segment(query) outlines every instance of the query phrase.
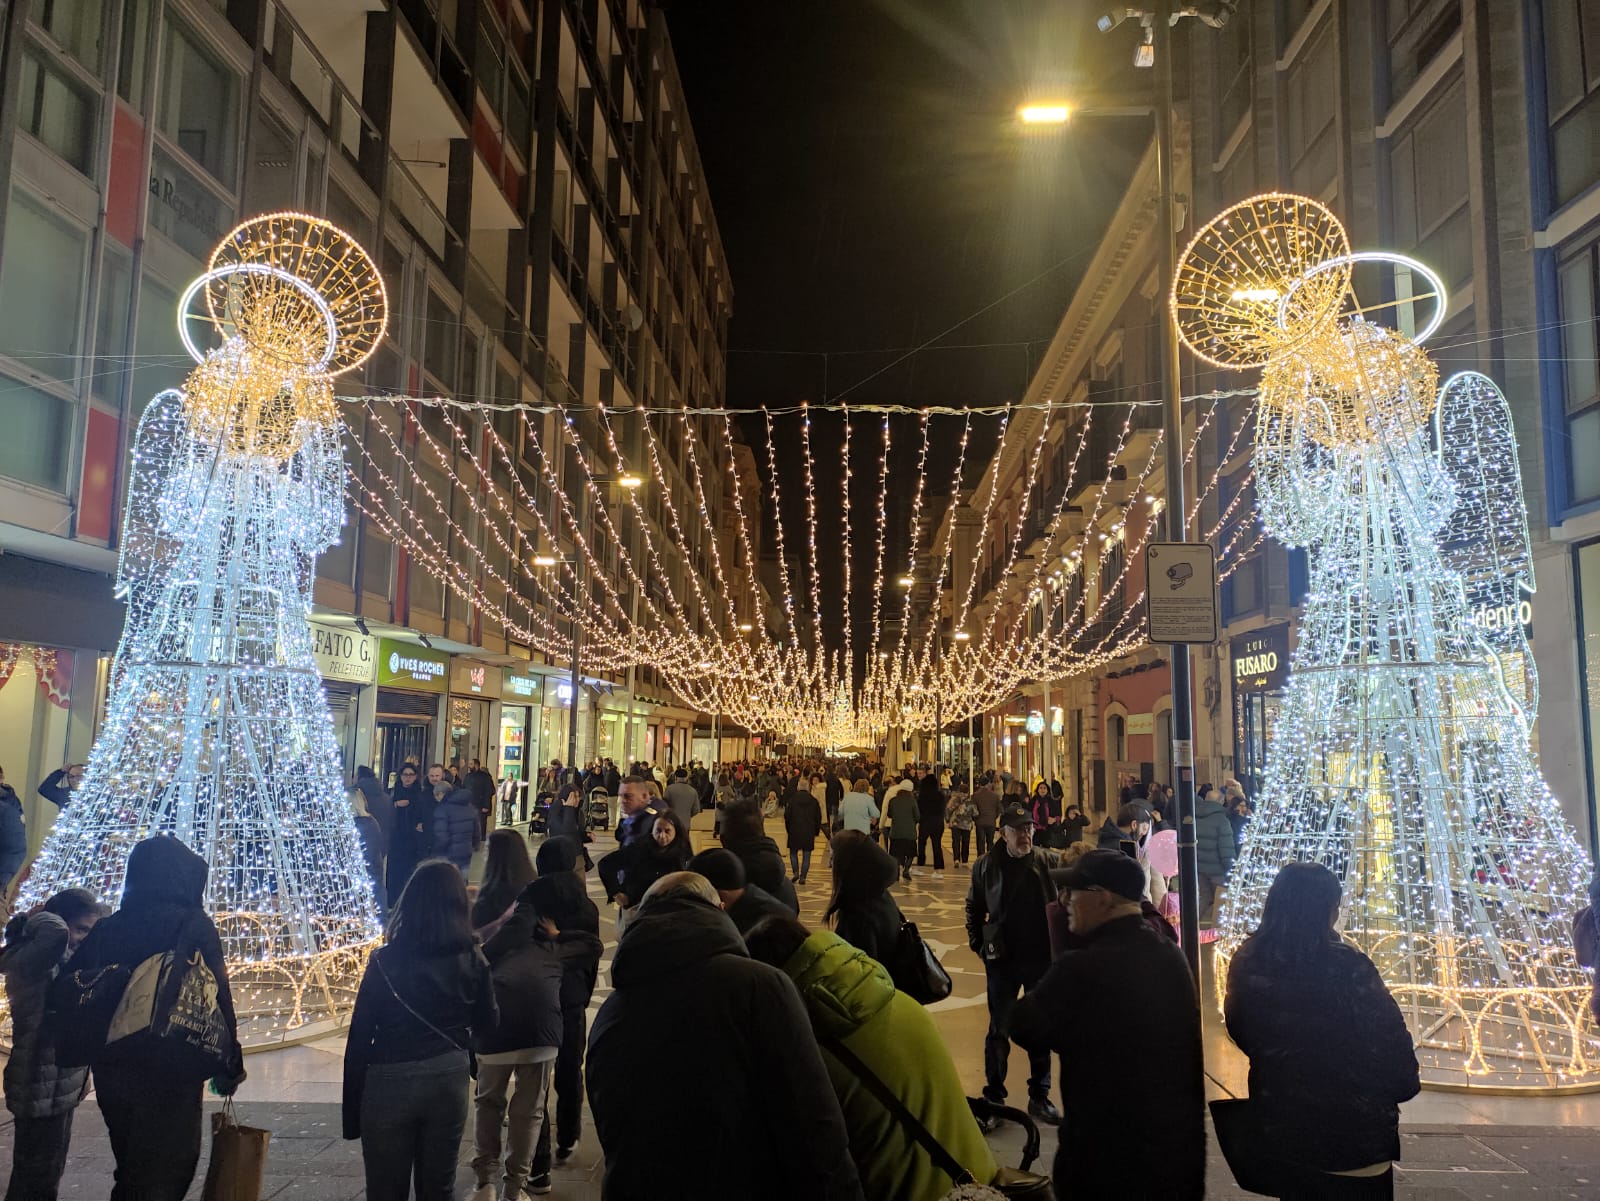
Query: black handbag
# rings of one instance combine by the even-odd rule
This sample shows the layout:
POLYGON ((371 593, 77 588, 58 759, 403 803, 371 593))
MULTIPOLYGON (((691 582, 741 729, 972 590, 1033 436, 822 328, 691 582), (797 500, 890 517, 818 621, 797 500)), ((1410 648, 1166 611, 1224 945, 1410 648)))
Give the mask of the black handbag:
POLYGON ((954 1186, 983 1184, 1016 1201, 1057 1201, 1050 1177, 1002 1167, 994 1182, 980 1182, 943 1146, 876 1073, 838 1039, 824 1039, 822 1045, 852 1072, 927 1153, 935 1166, 950 1177, 954 1186))
POLYGON ((953 981, 932 950, 922 938, 915 923, 902 916, 890 962, 886 964, 896 988, 924 1005, 947 999, 953 990, 953 981))
POLYGON ((1238 1185, 1247 1192, 1275 1197, 1281 1196, 1292 1183, 1287 1163, 1271 1156, 1261 1131, 1255 1110, 1248 1099, 1218 1099, 1208 1103, 1217 1142, 1238 1185))

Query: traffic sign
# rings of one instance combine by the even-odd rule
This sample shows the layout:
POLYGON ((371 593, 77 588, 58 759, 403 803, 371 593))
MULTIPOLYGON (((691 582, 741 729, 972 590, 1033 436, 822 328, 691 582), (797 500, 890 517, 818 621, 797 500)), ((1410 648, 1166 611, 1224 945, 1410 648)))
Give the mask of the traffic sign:
POLYGON ((1177 644, 1212 644, 1219 638, 1219 612, 1214 548, 1208 543, 1169 543, 1147 543, 1146 552, 1147 582, 1146 586, 1148 635, 1152 643, 1177 644))

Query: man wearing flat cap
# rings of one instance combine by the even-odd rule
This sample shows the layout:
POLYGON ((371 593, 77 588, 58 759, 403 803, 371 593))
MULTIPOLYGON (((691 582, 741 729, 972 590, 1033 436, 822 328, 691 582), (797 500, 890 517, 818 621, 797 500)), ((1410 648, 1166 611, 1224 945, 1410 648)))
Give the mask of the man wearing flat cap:
POLYGON ((1082 856, 1058 878, 1072 929, 1082 946, 1064 953, 1011 1011, 1007 1034, 1031 1054, 1062 1054, 1062 1121, 1073 1137, 1060 1139, 1054 1167, 1055 1186, 1060 1199, 1109 1197, 1196 1201, 1204 1196, 1205 1162, 1204 1093, 1200 1018, 1194 983, 1181 950, 1146 924, 1142 911, 1146 876, 1141 864, 1118 849, 1097 849, 1082 856), (1152 1098, 1159 1098, 1162 1126, 1160 1153, 1129 1160, 1127 1138, 1129 1115, 1147 1114, 1152 1098))

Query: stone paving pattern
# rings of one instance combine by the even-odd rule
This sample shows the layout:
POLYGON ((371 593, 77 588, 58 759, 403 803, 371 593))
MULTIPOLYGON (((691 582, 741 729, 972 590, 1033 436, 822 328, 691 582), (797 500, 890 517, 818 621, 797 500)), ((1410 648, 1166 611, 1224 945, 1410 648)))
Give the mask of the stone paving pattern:
MULTIPOLYGON (((1404 1108, 1397 1196, 1404 1201, 1600 1200, 1600 1096, 1567 1098, 1478 1097, 1426 1092, 1404 1108)), ((364 1195, 359 1143, 341 1140, 339 1106, 342 1038, 249 1056, 250 1077, 237 1099, 241 1121, 273 1130, 264 1200, 344 1201, 364 1195)), ((927 869, 896 891, 901 907, 939 951, 955 983, 955 994, 932 1008, 971 1095, 983 1087, 982 1040, 987 1020, 981 963, 966 949, 962 918, 966 874, 952 869, 937 878, 927 869)), ((62 1198, 105 1198, 109 1193, 114 1160, 93 1098, 80 1107, 62 1198)), ((1222 1031, 1210 993, 1205 998, 1208 1093, 1214 1097, 1245 1094, 1246 1062, 1222 1031)), ((602 1159, 586 1114, 585 1133, 572 1162, 554 1175, 554 1201, 598 1201, 602 1159)), ((803 920, 817 924, 828 900, 829 875, 820 852, 813 860, 810 882, 801 891, 803 920)), ((1224 1201, 1251 1196, 1238 1189, 1212 1144, 1206 1196, 1224 1201)), ((1129 1172, 1138 1171, 1137 1129, 1142 1129, 1150 1147, 1160 1147, 1160 1102, 1153 1097, 1151 1112, 1129 1127, 1129 1172)), ((1003 1127, 990 1137, 1002 1163, 1017 1164, 1024 1140, 1016 1127, 1003 1127)), ((473 1188, 470 1134, 463 1144, 457 1192, 464 1199, 473 1188)), ((1025 1093, 1026 1058, 1015 1051, 1010 1078, 1013 1099, 1025 1093)), ((608 953, 616 938, 596 880, 591 879, 591 893, 601 906, 608 953)), ((0 1172, 10 1172, 9 1121, 0 1126, 0 1172)), ((1048 1171, 1055 1149, 1055 1132, 1045 1129, 1040 1169, 1048 1171)), ((604 965, 593 1009, 609 994, 604 965)), ((205 1153, 190 1197, 200 1197, 205 1153)), ((1116 1014, 1106 1013, 1106 1032, 1115 1028, 1116 1014)))

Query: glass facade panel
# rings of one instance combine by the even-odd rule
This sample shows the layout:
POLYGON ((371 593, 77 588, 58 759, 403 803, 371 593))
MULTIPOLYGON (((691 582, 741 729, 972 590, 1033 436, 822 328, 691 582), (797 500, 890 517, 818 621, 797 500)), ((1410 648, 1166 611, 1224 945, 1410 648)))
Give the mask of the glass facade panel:
POLYGON ((0 375, 0 411, 5 412, 4 437, 0 439, 0 476, 57 491, 66 490, 68 449, 75 406, 59 397, 0 375))
POLYGON ((38 374, 69 383, 76 380, 83 314, 88 234, 54 214, 46 204, 19 190, 13 192, 5 233, 5 253, 0 262, 0 354, 11 357, 38 374))
POLYGON ((94 168, 97 101, 88 89, 50 61, 47 56, 33 46, 26 46, 21 57, 19 88, 19 125, 79 171, 92 176, 94 168))
POLYGON ((95 355, 89 389, 95 398, 114 409, 120 407, 123 381, 128 368, 128 321, 132 297, 131 255, 113 242, 106 240, 102 242, 102 268, 95 331, 95 355))
POLYGON ((218 60, 187 27, 169 18, 163 50, 158 126, 180 149, 231 191, 235 186, 236 158, 240 139, 237 120, 239 80, 235 74, 218 60))
POLYGON ((34 9, 33 17, 61 49, 73 57, 92 73, 99 76, 102 65, 102 30, 103 14, 101 0, 42 0, 34 9))

